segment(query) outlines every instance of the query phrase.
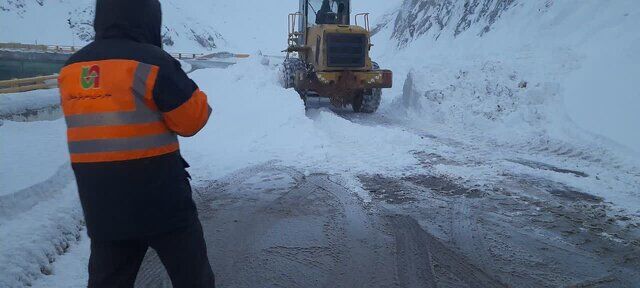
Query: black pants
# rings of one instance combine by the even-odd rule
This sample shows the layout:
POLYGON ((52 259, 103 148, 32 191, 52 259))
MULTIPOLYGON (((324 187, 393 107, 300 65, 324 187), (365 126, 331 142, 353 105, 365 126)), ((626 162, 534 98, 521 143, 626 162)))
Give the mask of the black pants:
POLYGON ((207 255, 207 251, 200 221, 189 227, 179 229, 172 232, 142 239, 115 241, 91 241, 91 254, 89 262, 89 288, 124 288, 134 287, 135 280, 147 250, 150 246, 155 250, 168 273, 174 287, 210 288, 215 286, 214 276, 207 255))

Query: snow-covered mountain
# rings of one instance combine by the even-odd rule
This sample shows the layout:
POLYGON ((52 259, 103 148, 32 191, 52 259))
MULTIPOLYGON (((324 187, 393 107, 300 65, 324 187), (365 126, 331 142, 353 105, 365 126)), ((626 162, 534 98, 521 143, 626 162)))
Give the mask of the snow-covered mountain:
MULTIPOLYGON (((239 53, 252 53, 259 50, 273 55, 284 49, 286 45, 287 14, 297 11, 297 0, 279 1, 218 1, 196 0, 161 0, 163 13, 163 37, 165 49, 176 52, 204 52, 214 50, 232 51, 239 53)), ((92 23, 95 0, 0 0, 0 42, 37 43, 55 45, 69 45, 82 46, 92 39, 93 35, 92 23)))
MULTIPOLYGON (((94 35, 92 24, 94 15, 95 1, 49 0, 1 0, 0 5, 0 26, 14 29, 0 29, 0 41, 7 42, 38 43, 64 45, 81 45, 92 40, 94 35)), ((198 13, 192 13, 195 7, 184 4, 184 1, 167 0, 163 2, 163 42, 167 49, 188 52, 195 51, 209 51, 226 45, 223 35, 212 26, 206 17, 198 13)), ((200 1, 200 5, 207 5, 207 1, 200 1)))
POLYGON ((455 26, 454 35, 457 35, 473 27, 480 36, 489 31, 500 15, 514 5, 515 0, 482 0, 460 1, 446 0, 442 1, 436 0, 413 0, 404 2, 394 22, 394 32, 393 37, 398 40, 401 45, 405 45, 412 40, 418 38, 433 29, 433 35, 438 38, 442 30, 447 26, 455 26))

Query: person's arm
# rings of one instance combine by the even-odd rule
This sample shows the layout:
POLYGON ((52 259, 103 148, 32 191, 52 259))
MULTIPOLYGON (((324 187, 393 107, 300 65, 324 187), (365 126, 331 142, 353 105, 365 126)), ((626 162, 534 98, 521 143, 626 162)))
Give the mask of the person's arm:
POLYGON ((191 137, 198 133, 206 124, 212 111, 208 103, 206 94, 199 90, 198 86, 190 79, 182 69, 178 61, 174 61, 166 67, 160 67, 153 92, 155 101, 158 108, 163 114, 164 121, 168 128, 177 134, 184 137, 191 137))

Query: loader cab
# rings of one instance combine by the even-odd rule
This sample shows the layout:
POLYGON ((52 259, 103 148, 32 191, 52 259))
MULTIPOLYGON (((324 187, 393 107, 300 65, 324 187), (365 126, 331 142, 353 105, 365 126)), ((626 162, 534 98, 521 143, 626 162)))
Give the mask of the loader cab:
POLYGON ((350 25, 350 0, 300 0, 300 10, 303 14, 305 19, 304 24, 307 28, 316 25, 324 25, 328 24, 333 25, 350 25))
POLYGON ((289 14, 289 30, 290 36, 289 43, 295 45, 301 46, 305 45, 308 32, 309 29, 321 25, 336 25, 349 26, 351 23, 351 11, 350 0, 299 0, 299 13, 289 14))
POLYGON ((317 71, 356 70, 371 70, 372 66, 368 53, 371 46, 369 42, 370 34, 368 27, 368 13, 357 14, 354 19, 355 25, 351 25, 351 13, 350 0, 300 0, 298 13, 289 14, 289 27, 288 48, 284 52, 290 53, 295 52, 297 57, 302 59, 317 71), (363 19, 367 20, 364 26, 358 26, 358 15, 363 15, 363 19))

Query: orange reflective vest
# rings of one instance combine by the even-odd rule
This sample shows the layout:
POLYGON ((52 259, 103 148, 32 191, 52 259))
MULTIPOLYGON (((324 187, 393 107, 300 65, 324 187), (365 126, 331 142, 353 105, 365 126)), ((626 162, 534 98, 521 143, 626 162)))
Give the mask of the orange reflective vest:
MULTIPOLYGON (((158 110, 153 99, 153 89, 158 73, 159 67, 131 60, 106 60, 71 64, 62 69, 59 78, 61 102, 67 125, 68 145, 72 163, 87 163, 121 161, 145 158, 167 154, 179 150, 179 145, 176 133, 170 130, 171 116, 165 122, 165 115, 158 110)), ((191 101, 206 101, 206 96, 198 90, 191 101)), ((178 110, 173 113, 183 113, 178 110)))

